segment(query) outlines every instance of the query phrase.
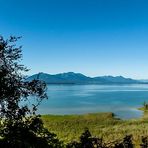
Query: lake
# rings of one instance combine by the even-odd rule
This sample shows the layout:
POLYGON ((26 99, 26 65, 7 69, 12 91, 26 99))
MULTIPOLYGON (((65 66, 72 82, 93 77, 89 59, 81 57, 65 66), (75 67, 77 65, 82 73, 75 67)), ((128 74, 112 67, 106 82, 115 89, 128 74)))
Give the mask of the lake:
POLYGON ((39 108, 39 113, 44 114, 56 114, 60 115, 67 114, 82 114, 86 113, 107 112, 112 112, 118 117, 123 119, 138 118, 143 115, 142 111, 137 110, 137 108, 141 107, 144 102, 144 101, 148 102, 148 84, 137 84, 135 85, 48 85, 48 89, 47 93, 49 98, 47 99, 49 100, 44 100, 41 104, 39 108))

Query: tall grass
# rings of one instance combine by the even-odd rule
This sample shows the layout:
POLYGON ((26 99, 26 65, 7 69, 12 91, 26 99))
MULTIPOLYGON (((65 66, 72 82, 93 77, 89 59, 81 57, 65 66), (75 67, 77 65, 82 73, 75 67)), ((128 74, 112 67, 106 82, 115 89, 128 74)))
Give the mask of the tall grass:
POLYGON ((77 115, 62 115, 64 116, 56 115, 43 115, 42 118, 45 125, 49 130, 57 134, 58 138, 62 140, 66 143, 70 142, 74 140, 79 140, 79 137, 86 127, 89 129, 93 136, 99 137, 103 138, 105 142, 108 141, 112 141, 121 139, 126 135, 132 134, 134 143, 137 145, 141 142, 141 136, 148 136, 148 113, 146 112, 143 117, 139 119, 127 120, 121 120, 116 118, 115 119, 113 114, 111 113, 97 113, 93 114, 77 115))

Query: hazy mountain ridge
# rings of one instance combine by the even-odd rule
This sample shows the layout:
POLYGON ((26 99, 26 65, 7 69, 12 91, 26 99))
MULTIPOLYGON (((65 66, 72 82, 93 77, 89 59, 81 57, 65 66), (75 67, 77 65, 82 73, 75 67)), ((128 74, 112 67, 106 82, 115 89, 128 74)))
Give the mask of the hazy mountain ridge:
POLYGON ((106 76, 90 77, 86 76, 80 73, 68 72, 66 73, 62 73, 53 75, 45 73, 41 73, 35 74, 27 78, 29 79, 26 80, 30 81, 34 79, 38 79, 44 81, 49 84, 135 84, 144 83, 144 82, 137 80, 132 79, 130 78, 126 78, 122 76, 115 76, 117 77, 111 76, 106 76))

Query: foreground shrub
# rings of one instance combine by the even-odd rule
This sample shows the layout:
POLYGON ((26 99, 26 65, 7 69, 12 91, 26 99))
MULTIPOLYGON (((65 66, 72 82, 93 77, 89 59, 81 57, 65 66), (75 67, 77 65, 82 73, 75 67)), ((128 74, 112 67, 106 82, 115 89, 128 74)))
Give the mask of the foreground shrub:
POLYGON ((44 127, 42 121, 39 116, 36 115, 36 111, 38 106, 43 99, 47 99, 46 90, 46 84, 38 80, 27 81, 23 74, 29 70, 21 64, 20 65, 20 61, 22 56, 21 51, 21 47, 16 47, 16 42, 21 38, 11 37, 5 40, 3 37, 0 37, 0 116, 1 120, 0 124, 1 128, 0 133, 0 147, 3 148, 43 148, 51 148, 53 147, 60 148, 62 144, 56 137, 56 135, 49 132, 44 127), (32 101, 30 96, 34 96, 35 100, 35 104, 27 104, 32 101))
POLYGON ((105 143, 104 143, 102 138, 92 137, 92 136, 88 129, 85 129, 84 133, 82 133, 82 135, 80 137, 80 141, 78 142, 74 141, 70 143, 67 144, 66 148, 133 148, 134 146, 132 142, 132 135, 127 136, 121 140, 120 141, 116 141, 105 143))

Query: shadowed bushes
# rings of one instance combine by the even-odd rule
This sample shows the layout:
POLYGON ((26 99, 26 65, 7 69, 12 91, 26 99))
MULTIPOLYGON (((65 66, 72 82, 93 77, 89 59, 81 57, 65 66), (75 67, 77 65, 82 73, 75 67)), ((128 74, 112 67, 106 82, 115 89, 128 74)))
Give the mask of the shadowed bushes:
POLYGON ((80 137, 80 141, 78 142, 74 141, 72 142, 67 144, 66 148, 133 148, 134 146, 132 142, 132 137, 131 135, 127 136, 122 140, 120 142, 118 141, 110 142, 106 143, 102 141, 104 140, 102 138, 92 137, 92 136, 88 129, 85 129, 84 133, 82 133, 82 135, 80 137))
POLYGON ((62 142, 60 142, 54 133, 50 133, 45 127, 44 129, 43 123, 39 116, 34 116, 26 118, 24 121, 19 121, 15 123, 14 121, 8 121, 7 123, 3 123, 3 127, 0 132, 1 132, 2 139, 0 141, 0 147, 5 148, 44 148, 57 148, 57 147, 61 148, 63 147, 62 142))
POLYGON ((38 80, 26 81, 26 77, 22 73, 29 71, 25 66, 19 63, 22 57, 21 51, 21 47, 16 47, 16 43, 20 37, 16 37, 10 36, 10 39, 5 39, 0 35, 0 122, 0 147, 3 148, 58 148, 62 147, 62 143, 57 139, 55 134, 51 133, 46 129, 44 128, 43 123, 39 116, 36 113, 37 108, 43 99, 48 99, 46 93, 46 84, 43 82, 38 80), (32 102, 36 102, 34 104, 30 104, 32 101, 30 96, 33 96, 35 100, 32 102), (25 103, 21 104, 22 100, 25 103))
MULTIPOLYGON (((92 137, 92 136, 88 129, 85 129, 84 134, 83 132, 81 136, 80 135, 79 143, 78 141, 74 141, 70 143, 69 142, 66 146, 66 148, 135 148, 135 145, 133 143, 132 135, 128 135, 123 138, 124 139, 118 139, 120 140, 110 142, 108 141, 107 143, 103 142, 103 139, 102 138, 92 137)), ((141 145, 140 143, 138 147, 141 148, 148 148, 148 137, 141 137, 141 145)))

